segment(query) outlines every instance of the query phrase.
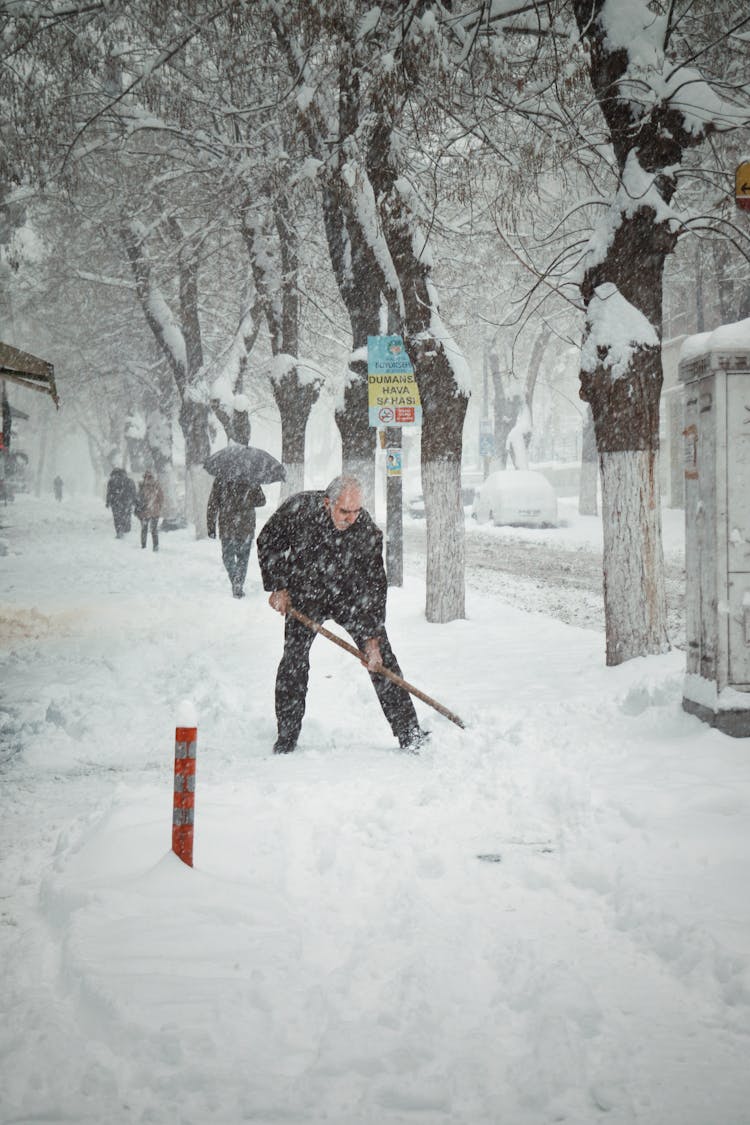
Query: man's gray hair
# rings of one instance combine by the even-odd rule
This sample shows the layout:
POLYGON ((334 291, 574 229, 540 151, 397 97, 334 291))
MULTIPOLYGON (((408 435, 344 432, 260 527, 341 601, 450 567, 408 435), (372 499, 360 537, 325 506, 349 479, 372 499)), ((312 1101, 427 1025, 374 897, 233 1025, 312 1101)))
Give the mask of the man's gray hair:
POLYGON ((339 475, 332 480, 326 488, 325 493, 331 504, 335 504, 344 490, 348 488, 355 488, 361 492, 364 490, 359 479, 351 475, 339 475))

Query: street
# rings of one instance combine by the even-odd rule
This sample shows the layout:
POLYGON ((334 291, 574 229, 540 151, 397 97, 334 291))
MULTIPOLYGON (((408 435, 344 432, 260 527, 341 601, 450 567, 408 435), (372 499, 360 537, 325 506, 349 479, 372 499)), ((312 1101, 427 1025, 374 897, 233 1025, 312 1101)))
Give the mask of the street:
MULTIPOLYGON (((466 537, 466 583, 468 588, 487 590, 518 608, 554 617, 566 623, 599 630, 604 628, 601 552, 587 545, 556 547, 549 542, 550 532, 545 532, 546 541, 528 537, 531 533, 519 529, 517 537, 510 528, 501 537, 492 529, 470 527, 466 537)), ((673 552, 667 552, 665 560, 665 577, 668 607, 668 632, 672 647, 685 648, 684 600, 685 590, 685 571, 683 558, 673 552)), ((404 518, 405 574, 424 576, 425 522, 404 518)))

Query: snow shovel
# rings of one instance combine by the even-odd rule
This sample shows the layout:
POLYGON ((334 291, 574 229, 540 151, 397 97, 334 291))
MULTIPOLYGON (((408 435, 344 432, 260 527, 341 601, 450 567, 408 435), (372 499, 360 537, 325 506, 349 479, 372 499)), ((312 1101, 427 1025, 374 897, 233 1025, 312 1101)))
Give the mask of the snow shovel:
MULTIPOLYGON (((465 725, 461 718, 434 699, 387 668, 381 667, 376 674, 382 675, 427 704, 461 728, 465 730, 465 725)), ((287 612, 291 616, 313 631, 322 635, 340 647, 362 660, 364 655, 361 651, 295 608, 290 607, 287 612)))

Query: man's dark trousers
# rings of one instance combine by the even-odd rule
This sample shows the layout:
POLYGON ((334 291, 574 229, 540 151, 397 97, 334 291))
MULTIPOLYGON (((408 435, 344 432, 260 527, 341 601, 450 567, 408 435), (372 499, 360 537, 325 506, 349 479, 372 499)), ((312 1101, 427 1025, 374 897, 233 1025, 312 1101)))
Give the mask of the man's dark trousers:
MULTIPOLYGON (((294 745, 298 738, 304 714, 309 675, 309 656, 310 648, 317 634, 290 615, 285 619, 285 637, 284 650, 277 674, 275 693, 275 704, 279 738, 294 745)), ((375 673, 370 677, 387 720, 396 738, 419 726, 417 716, 409 693, 386 677, 375 673)), ((368 636, 327 608, 316 605, 294 606, 318 623, 331 618, 349 633, 358 649, 363 649, 368 636)), ((400 677, 401 672, 387 636, 384 632, 379 635, 380 650, 384 666, 400 677)))
POLYGON ((222 559, 233 588, 241 590, 244 586, 247 573, 249 558, 254 538, 254 534, 242 539, 221 539, 222 559))
POLYGON ((158 531, 159 521, 158 517, 151 517, 141 520, 141 547, 146 548, 149 530, 151 531, 153 550, 158 550, 159 542, 158 531))

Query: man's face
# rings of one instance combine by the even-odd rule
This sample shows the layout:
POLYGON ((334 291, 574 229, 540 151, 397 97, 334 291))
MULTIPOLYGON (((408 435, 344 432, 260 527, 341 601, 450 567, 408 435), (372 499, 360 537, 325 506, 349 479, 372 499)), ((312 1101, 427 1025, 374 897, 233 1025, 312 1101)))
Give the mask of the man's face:
POLYGON ((330 515, 336 529, 340 531, 347 530, 357 519, 362 509, 362 500, 361 489, 349 486, 343 490, 333 505, 327 496, 324 500, 324 504, 330 515))

